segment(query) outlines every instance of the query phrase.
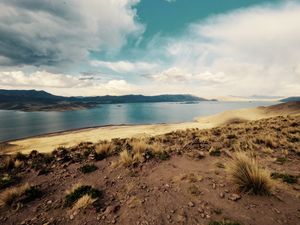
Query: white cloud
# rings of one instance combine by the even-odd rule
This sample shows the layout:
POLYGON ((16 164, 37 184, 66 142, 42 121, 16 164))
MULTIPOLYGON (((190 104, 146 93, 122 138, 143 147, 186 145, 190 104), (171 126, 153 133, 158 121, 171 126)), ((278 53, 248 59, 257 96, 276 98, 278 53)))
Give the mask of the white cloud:
POLYGON ((4 0, 0 2, 0 65, 46 65, 51 66, 69 62, 78 62, 86 59, 90 51, 100 51, 105 50, 109 52, 116 52, 125 44, 129 36, 138 37, 144 30, 144 26, 137 22, 136 10, 132 8, 140 1, 138 0, 86 0, 82 1, 74 0, 63 1, 55 0, 29 0, 25 1, 11 0, 4 0))
POLYGON ((173 3, 177 1, 175 0, 164 0, 167 1, 169 3, 173 3))
POLYGON ((62 74, 55 74, 44 71, 38 71, 30 74, 26 74, 21 71, 10 71, 8 72, 0 72, 0 88, 7 89, 40 89, 48 91, 55 94, 69 96, 76 96, 83 95, 87 96, 98 95, 107 95, 105 94, 118 95, 125 94, 134 92, 138 89, 136 86, 128 83, 124 80, 117 80, 113 79, 106 82, 96 82, 93 80, 83 80, 78 76, 62 74))
POLYGON ((300 4, 295 2, 288 2, 276 7, 268 5, 234 11, 224 15, 212 17, 203 22, 190 25, 185 35, 178 38, 170 38, 163 40, 163 44, 165 51, 165 57, 169 57, 171 62, 168 69, 160 73, 154 73, 153 78, 172 81, 185 82, 189 79, 192 81, 199 80, 198 86, 203 90, 213 90, 217 91, 221 94, 238 94, 249 95, 253 94, 286 95, 300 95, 300 69, 299 71, 300 47, 299 43, 300 37, 300 4))
POLYGON ((143 61, 138 62, 122 61, 117 61, 113 62, 107 61, 94 60, 90 62, 92 66, 97 67, 109 69, 116 72, 121 73, 126 73, 131 72, 137 73, 151 71, 155 70, 157 67, 158 66, 154 63, 142 62, 143 61))

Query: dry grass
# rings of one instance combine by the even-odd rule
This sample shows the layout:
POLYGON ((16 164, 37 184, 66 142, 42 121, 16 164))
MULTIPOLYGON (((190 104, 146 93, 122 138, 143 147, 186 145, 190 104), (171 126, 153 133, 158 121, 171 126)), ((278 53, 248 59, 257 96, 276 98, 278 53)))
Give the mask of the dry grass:
POLYGON ((7 189, 0 194, 0 207, 4 207, 6 205, 10 205, 13 201, 14 199, 19 197, 23 195, 26 191, 30 189, 31 186, 27 183, 21 186, 8 189, 7 189))
POLYGON ((14 166, 16 168, 20 168, 23 164, 23 162, 17 159, 16 161, 15 159, 14 166))
POLYGON ((259 167, 258 163, 253 159, 248 157, 245 153, 241 152, 236 152, 233 159, 229 164, 227 168, 232 180, 237 186, 237 187, 241 192, 245 192, 260 195, 267 195, 271 193, 273 185, 273 183, 270 177, 270 173, 267 171, 259 167))
POLYGON ((87 208, 88 206, 93 204, 97 199, 91 197, 91 196, 87 194, 78 199, 76 203, 74 205, 71 210, 71 212, 78 211, 78 210, 87 208))
POLYGON ((135 153, 139 153, 141 154, 145 152, 149 149, 149 145, 144 141, 146 140, 140 139, 133 139, 135 140, 131 143, 132 147, 132 151, 135 153))
POLYGON ((143 162, 144 158, 140 152, 133 153, 129 153, 127 150, 123 150, 120 154, 119 161, 118 160, 118 165, 122 165, 128 167, 137 163, 142 162, 143 162))
POLYGON ((95 152, 98 154, 109 155, 111 153, 112 149, 112 147, 113 147, 111 143, 100 143, 96 145, 95 148, 95 152))
MULTIPOLYGON (((74 185, 70 189, 66 191, 65 202, 65 206, 75 206, 75 205, 83 196, 87 195, 89 196, 96 201, 102 194, 99 190, 95 189, 92 185, 83 185, 80 183, 78 183, 74 185)), ((86 199, 85 197, 80 204, 79 202, 77 207, 82 206, 86 199)))

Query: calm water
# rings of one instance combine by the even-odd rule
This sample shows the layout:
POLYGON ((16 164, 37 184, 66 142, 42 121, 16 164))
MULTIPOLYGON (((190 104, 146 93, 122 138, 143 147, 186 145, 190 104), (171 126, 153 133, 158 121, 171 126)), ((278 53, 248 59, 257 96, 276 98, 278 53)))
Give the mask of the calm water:
POLYGON ((275 102, 201 102, 196 104, 168 103, 142 103, 120 104, 113 104, 101 105, 97 108, 85 110, 61 112, 25 112, 0 110, 0 142, 15 139, 33 136, 47 133, 100 125, 137 124, 164 123, 174 123, 192 121, 195 117, 200 116, 210 115, 230 109, 254 107, 259 106, 265 106, 273 104, 275 102))

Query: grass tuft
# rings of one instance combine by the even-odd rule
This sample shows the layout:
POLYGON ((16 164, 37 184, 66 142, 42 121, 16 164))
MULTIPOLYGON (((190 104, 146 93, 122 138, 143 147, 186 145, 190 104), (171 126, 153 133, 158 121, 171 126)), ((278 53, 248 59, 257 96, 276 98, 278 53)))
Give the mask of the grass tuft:
POLYGON ((272 189, 273 183, 270 177, 269 172, 259 167, 257 163, 254 159, 250 158, 243 152, 239 152, 234 155, 233 159, 228 166, 228 171, 230 175, 232 180, 237 186, 240 191, 250 193, 257 195, 266 195, 270 194, 272 189))
POLYGON ((8 189, 7 189, 0 194, 0 207, 3 207, 7 205, 11 205, 16 199, 22 197, 21 203, 26 203, 32 201, 37 198, 39 198, 42 194, 42 193, 36 186, 32 186, 27 183, 21 186, 8 189))
POLYGON ((76 202, 82 197, 85 195, 89 195, 92 199, 96 199, 101 196, 101 192, 98 190, 89 185, 84 185, 76 184, 71 190, 67 191, 67 194, 65 198, 65 206, 71 206, 76 202))

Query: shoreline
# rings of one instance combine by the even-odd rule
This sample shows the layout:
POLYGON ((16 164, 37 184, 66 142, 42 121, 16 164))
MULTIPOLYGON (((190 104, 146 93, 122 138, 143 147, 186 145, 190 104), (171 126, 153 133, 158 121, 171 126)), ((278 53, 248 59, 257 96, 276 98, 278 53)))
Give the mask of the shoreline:
POLYGON ((232 123, 238 123, 256 120, 278 116, 284 116, 292 114, 300 114, 300 103, 284 103, 282 104, 274 105, 267 107, 245 108, 241 109, 229 110, 214 115, 195 118, 192 122, 175 123, 143 124, 133 124, 107 125, 95 126, 56 132, 34 136, 28 138, 24 138, 2 142, 0 144, 0 149, 1 153, 10 153, 19 152, 28 153, 33 150, 37 150, 40 152, 49 152, 60 146, 70 147, 77 145, 82 142, 91 142, 95 143, 101 140, 110 140, 114 138, 146 137, 160 135, 174 131, 196 128, 201 129, 208 129, 232 123))
POLYGON ((58 131, 46 133, 30 136, 20 138, 5 140, 7 141, 0 141, 0 145, 3 144, 5 144, 11 142, 20 141, 35 138, 51 137, 52 136, 65 134, 80 131, 78 132, 82 131, 94 129, 112 127, 123 127, 145 126, 158 125, 162 125, 175 124, 173 125, 188 123, 192 123, 197 122, 196 119, 197 118, 194 118, 195 120, 187 122, 169 123, 148 123, 142 124, 144 123, 138 124, 116 124, 100 125, 83 127, 79 128, 69 129, 61 131, 58 131))

